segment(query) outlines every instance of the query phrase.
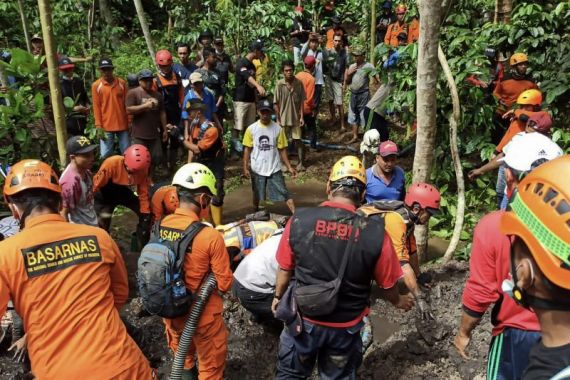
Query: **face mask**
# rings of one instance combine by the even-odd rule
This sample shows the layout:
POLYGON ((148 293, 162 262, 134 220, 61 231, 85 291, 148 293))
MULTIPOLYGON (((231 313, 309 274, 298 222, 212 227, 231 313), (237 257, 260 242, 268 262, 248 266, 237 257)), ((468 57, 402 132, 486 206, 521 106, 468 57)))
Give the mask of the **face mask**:
MULTIPOLYGON (((518 277, 517 273, 518 269, 522 266, 522 262, 516 267, 511 269, 511 273, 512 279, 505 279, 502 283, 502 288, 503 292, 513 299, 520 305, 526 308, 528 308, 526 291, 518 287, 516 284, 518 281, 518 277)), ((532 263, 528 258, 522 260, 528 262, 529 267, 531 272, 531 284, 534 283, 534 271, 532 263)), ((513 261, 510 265, 514 266, 513 261)))

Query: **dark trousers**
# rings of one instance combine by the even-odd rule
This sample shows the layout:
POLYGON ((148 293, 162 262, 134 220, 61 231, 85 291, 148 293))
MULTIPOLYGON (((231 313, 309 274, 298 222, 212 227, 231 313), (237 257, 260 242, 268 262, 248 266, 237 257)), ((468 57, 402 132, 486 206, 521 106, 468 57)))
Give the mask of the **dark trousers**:
POLYGON ((529 356, 531 348, 539 342, 541 335, 539 332, 526 331, 513 328, 506 328, 502 333, 492 338, 489 351, 489 355, 487 369, 487 380, 502 380, 521 379, 524 371, 529 363, 529 356))
POLYGON ((321 84, 316 84, 315 87, 314 97, 314 101, 316 108, 315 108, 317 111, 318 112, 320 106, 321 98, 322 100, 322 95, 323 85, 321 84))
POLYGON ((232 294, 239 299, 241 305, 252 314, 257 321, 271 321, 275 320, 271 308, 272 302, 274 297, 274 293, 262 293, 253 291, 246 288, 234 278, 232 286, 232 294))
POLYGON ((224 190, 225 168, 225 156, 222 151, 219 156, 212 160, 202 160, 198 159, 197 162, 203 164, 209 168, 213 173, 216 180, 216 186, 217 194, 212 200, 212 205, 218 207, 222 206, 224 201, 225 194, 224 190))
POLYGON ((128 186, 118 185, 113 183, 109 183, 101 188, 94 196, 94 204, 95 210, 98 216, 99 226, 107 231, 109 231, 111 223, 111 219, 115 208, 120 205, 128 208, 140 216, 140 206, 138 197, 130 190, 128 186))
POLYGON ((502 118, 502 115, 495 113, 493 117, 493 127, 491 131, 491 140, 494 145, 497 145, 501 140, 509 126, 509 121, 502 118))
POLYGON ((373 111, 370 108, 366 107, 364 109, 364 114, 366 125, 366 130, 375 129, 379 132, 380 136, 380 140, 381 142, 389 140, 389 136, 388 121, 381 115, 373 111))
POLYGON ((316 118, 311 114, 304 114, 303 117, 305 128, 304 128, 307 132, 308 136, 310 140, 310 144, 311 148, 316 148, 317 146, 317 135, 316 118))
POLYGON ((276 379, 305 379, 311 376, 315 363, 318 363, 319 379, 356 379, 356 369, 362 364, 362 343, 360 332, 363 326, 362 322, 350 328, 330 328, 303 321, 303 330, 298 336, 294 337, 290 334, 289 329, 285 328, 281 334, 277 368, 276 379))

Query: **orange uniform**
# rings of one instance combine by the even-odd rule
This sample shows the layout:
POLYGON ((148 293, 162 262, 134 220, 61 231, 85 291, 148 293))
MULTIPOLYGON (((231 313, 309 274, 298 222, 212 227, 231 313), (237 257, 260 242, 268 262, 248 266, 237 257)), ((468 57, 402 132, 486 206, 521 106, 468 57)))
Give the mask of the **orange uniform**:
POLYGON ((418 19, 414 18, 409 24, 408 43, 413 43, 419 40, 420 30, 420 24, 418 19))
POLYGON ((115 78, 113 84, 110 84, 101 77, 92 84, 92 95, 93 109, 96 127, 101 128, 107 132, 118 132, 128 130, 128 120, 125 103, 126 95, 128 90, 125 81, 119 78, 115 78))
POLYGON ((399 47, 398 40, 398 36, 401 32, 408 34, 408 26, 405 22, 401 24, 397 21, 388 26, 386 34, 384 39, 384 43, 393 47, 399 47))
POLYGON ((538 87, 532 78, 528 76, 519 79, 507 74, 500 82, 498 82, 493 92, 493 94, 498 100, 501 105, 498 112, 504 112, 510 108, 516 101, 519 95, 523 92, 530 89, 538 89, 538 87))
MULTIPOLYGON (((199 379, 222 379, 225 366, 227 351, 227 339, 228 333, 222 317, 223 305, 222 298, 218 292, 213 292, 208 301, 201 316, 190 350, 185 362, 185 368, 192 368, 194 364, 194 355, 197 350, 199 365, 199 379)), ((207 273, 211 271, 215 275, 219 292, 226 292, 231 288, 233 277, 230 267, 228 254, 221 234, 213 228, 205 227, 195 238, 192 244, 191 253, 185 256, 184 271, 186 287, 194 293, 198 292, 201 284, 207 273)), ((160 228, 161 236, 175 236, 185 230, 188 225, 199 220, 197 214, 179 208, 172 214, 165 217, 162 221, 160 228)), ((179 341, 187 316, 170 319, 164 319, 168 344, 173 351, 177 350, 179 341)))
POLYGON ((515 115, 503 137, 497 146, 496 149, 497 152, 502 152, 504 147, 508 144, 515 135, 521 132, 525 131, 526 126, 526 122, 523 122, 519 119, 522 114, 525 114, 530 117, 538 112, 535 112, 518 109, 519 110, 515 110, 514 115, 515 115))
POLYGON ((183 101, 185 96, 184 91, 184 87, 179 80, 176 73, 172 72, 171 78, 169 79, 159 74, 156 75, 156 79, 152 83, 152 90, 156 92, 163 93, 159 89, 156 81, 159 80, 163 88, 173 86, 178 86, 179 90, 178 91, 179 104, 183 104, 183 101))
POLYGON ((200 139, 201 129, 199 125, 193 125, 190 132, 192 141, 196 143, 201 152, 204 152, 211 148, 217 142, 219 135, 219 131, 217 127, 212 123, 210 123, 210 127, 205 130, 202 137, 200 139))
POLYGON ((149 192, 150 184, 150 178, 147 173, 140 175, 132 175, 127 172, 124 163, 124 156, 116 155, 108 158, 104 161, 93 180, 93 193, 95 193, 108 183, 111 182, 117 185, 129 186, 136 185, 140 206, 140 214, 150 214, 150 208, 149 192))
POLYGON ((315 91, 315 87, 316 81, 313 75, 305 71, 303 71, 296 74, 296 78, 302 82, 305 92, 306 98, 303 105, 303 113, 306 115, 312 113, 315 107, 314 97, 315 91))
POLYGON ((153 374, 145 357, 127 333, 118 311, 128 299, 128 282, 126 268, 118 247, 106 232, 96 227, 67 223, 59 214, 46 214, 27 218, 25 228, 18 234, 0 243, 0 315, 4 314, 9 298, 13 301, 16 311, 22 317, 28 340, 28 350, 34 374, 37 380, 50 379, 152 379, 153 374))
POLYGON ((175 186, 162 186, 155 191, 151 199, 151 212, 153 217, 152 222, 153 223, 158 220, 159 220, 163 217, 165 213, 164 206, 163 202, 165 197, 170 190, 175 190, 175 186))

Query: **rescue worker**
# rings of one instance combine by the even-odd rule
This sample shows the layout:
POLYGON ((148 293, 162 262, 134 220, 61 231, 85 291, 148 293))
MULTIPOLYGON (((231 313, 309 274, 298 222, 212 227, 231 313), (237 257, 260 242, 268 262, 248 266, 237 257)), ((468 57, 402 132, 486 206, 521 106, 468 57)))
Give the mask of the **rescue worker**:
POLYGON ((401 33, 405 33, 408 37, 408 25, 404 21, 407 10, 407 6, 401 4, 396 7, 396 21, 388 26, 384 39, 385 44, 395 48, 399 47, 398 39, 398 35, 401 33))
POLYGON ((427 296, 419 286, 429 282, 428 275, 421 275, 414 232, 415 224, 426 225, 431 216, 439 212, 441 195, 436 187, 426 183, 414 183, 409 187, 403 202, 394 200, 380 201, 365 205, 358 210, 362 215, 378 215, 384 219, 385 228, 389 235, 403 271, 403 284, 409 291, 417 303, 418 310, 423 320, 433 319, 431 308, 427 296))
MULTIPOLYGON (((510 266, 511 239, 500 232, 501 219, 506 212, 496 211, 482 217, 474 231, 470 260, 470 274, 462 295, 463 310, 458 331, 454 341, 454 345, 462 357, 468 358, 466 351, 473 331, 490 305, 494 302, 492 323, 493 327, 487 370, 487 379, 521 379, 523 371, 528 364, 529 352, 532 346, 536 344, 540 338, 540 327, 535 314, 517 305, 505 292, 502 286, 503 280, 508 278, 510 266)), ((504 159, 509 195, 513 193, 521 179, 537 166, 548 160, 559 157, 563 152, 553 141, 547 144, 541 140, 549 140, 544 136, 536 132, 517 136, 505 149, 504 159)))
POLYGON ((359 333, 364 324, 361 319, 368 314, 369 297, 373 278, 382 290, 382 296, 397 307, 406 310, 412 308, 411 298, 399 294, 397 284, 402 272, 382 219, 373 217, 361 224, 352 232, 353 224, 358 222, 361 217, 357 218, 356 209, 364 199, 366 176, 363 164, 355 156, 345 156, 334 164, 327 185, 328 200, 318 207, 306 208, 295 213, 285 228, 276 256, 279 267, 272 309, 275 313, 281 301, 287 306, 288 300, 283 298, 292 277, 296 278, 295 298, 299 304, 298 293, 304 286, 329 283, 343 275, 335 308, 328 313, 309 317, 299 305, 304 315, 302 320, 298 317, 284 329, 281 335, 276 379, 309 378, 318 357, 319 376, 323 378, 354 378, 362 360, 362 341, 359 333), (358 235, 358 239, 350 242, 352 235, 358 235), (347 264, 341 274, 342 261, 347 264), (346 250, 349 243, 353 248, 346 250))
POLYGON ((420 30, 419 13, 418 13, 416 17, 413 17, 412 21, 409 23, 408 28, 408 38, 407 43, 410 44, 418 41, 419 39, 420 30))
MULTIPOLYGON (((204 227, 195 237, 184 259, 184 281, 187 289, 194 293, 198 292, 202 281, 210 271, 214 274, 217 282, 218 292, 213 292, 203 310, 187 357, 185 361, 182 379, 195 379, 198 371, 200 380, 215 379, 222 379, 226 361, 228 333, 222 315, 223 307, 222 298, 219 292, 226 292, 231 288, 233 278, 222 236, 211 227, 204 227), (200 370, 196 370, 194 357, 197 352, 200 370)), ((175 175, 171 184, 176 187, 180 206, 174 213, 165 217, 160 224, 161 237, 163 230, 181 233, 191 224, 207 216, 210 202, 217 193, 215 175, 204 165, 197 163, 190 163, 182 166, 175 175)), ((189 315, 171 319, 164 319, 168 344, 171 349, 176 352, 182 331, 189 315)), ((172 232, 164 236, 173 236, 172 232)))
POLYGON ((173 213, 179 206, 179 202, 175 187, 170 185, 159 186, 155 185, 151 190, 151 212, 152 216, 151 225, 160 220, 165 216, 173 213))
POLYGON ((535 312, 538 318, 542 332, 542 340, 530 350, 529 364, 523 375, 523 379, 567 379, 570 372, 570 284, 569 268, 570 236, 567 225, 570 200, 570 156, 566 155, 542 165, 522 180, 510 204, 511 210, 501 217, 501 232, 509 236, 513 241, 510 253, 512 279, 504 282, 503 289, 522 306, 535 312))
POLYGON ((215 124, 205 118, 205 104, 196 99, 190 99, 188 110, 189 120, 193 121, 185 131, 185 135, 184 146, 189 150, 189 161, 197 162, 206 166, 213 172, 216 179, 215 185, 217 190, 210 206, 212 221, 216 226, 222 224, 222 217, 224 197, 225 155, 225 148, 220 131, 215 124))
POLYGON ((142 245, 146 244, 150 236, 150 203, 149 194, 150 182, 149 171, 151 163, 150 153, 147 148, 141 145, 135 144, 128 148, 123 156, 117 155, 107 158, 100 167, 93 180, 93 191, 95 199, 95 209, 98 216, 99 226, 107 231, 110 231, 111 220, 114 210, 119 205, 125 206, 136 213, 139 218, 136 234, 139 241, 142 245), (137 195, 128 187, 136 185, 137 195))
POLYGON ((106 232, 98 228, 84 225, 67 223, 59 213, 61 190, 56 173, 49 165, 37 160, 23 160, 13 166, 5 181, 4 196, 15 218, 19 220, 22 231, 0 243, 0 315, 4 314, 9 298, 13 301, 17 313, 22 316, 27 337, 27 346, 32 365, 32 370, 36 379, 72 379, 94 377, 108 379, 153 379, 153 373, 142 353, 128 335, 118 313, 128 298, 128 283, 126 267, 118 247, 106 232))
MULTIPOLYGON (((175 128, 180 128, 183 99, 184 99, 184 88, 182 80, 179 76, 173 69, 173 61, 171 53, 167 50, 160 50, 156 53, 155 62, 159 69, 152 85, 152 90, 159 92, 162 96, 164 104, 164 110, 166 114, 166 123, 171 125, 175 128)), ((176 139, 170 136, 166 142, 162 145, 163 156, 167 158, 167 166, 170 174, 172 175, 176 169, 176 164, 181 146, 180 142, 176 139)), ((161 135, 165 132, 161 127, 161 135)), ((172 129, 170 126, 169 129, 172 135, 172 129)))
POLYGON ((494 128, 492 132, 492 142, 496 144, 499 142, 505 130, 508 126, 509 120, 502 117, 515 103, 517 99, 524 91, 532 89, 538 89, 534 79, 527 74, 528 64, 528 56, 523 53, 516 53, 511 56, 509 61, 510 67, 510 72, 505 75, 501 81, 496 84, 493 94, 499 103, 494 115, 493 124, 494 128))

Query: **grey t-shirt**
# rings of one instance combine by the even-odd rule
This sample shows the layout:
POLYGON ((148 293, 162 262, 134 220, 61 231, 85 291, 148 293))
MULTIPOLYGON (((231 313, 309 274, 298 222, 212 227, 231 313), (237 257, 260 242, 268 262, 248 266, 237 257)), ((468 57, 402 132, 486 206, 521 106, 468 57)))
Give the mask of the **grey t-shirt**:
POLYGON ((83 177, 69 164, 61 175, 60 182, 62 189, 62 199, 63 207, 69 210, 69 221, 76 224, 83 224, 93 226, 98 226, 98 222, 97 215, 94 208, 93 183, 91 173, 87 172, 83 177))
MULTIPOLYGON (((370 70, 374 69, 374 66, 370 63, 366 62, 352 75, 351 82, 349 88, 351 92, 355 93, 359 93, 364 92, 369 90, 369 84, 370 78, 369 74, 370 70)), ((356 67, 356 63, 354 63, 348 68, 356 67)))

